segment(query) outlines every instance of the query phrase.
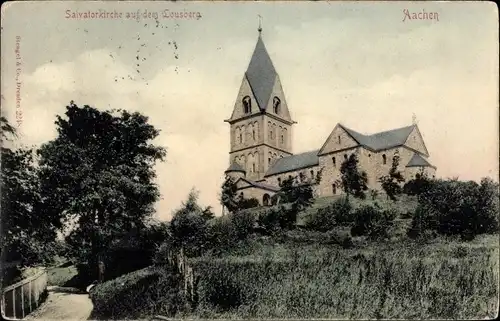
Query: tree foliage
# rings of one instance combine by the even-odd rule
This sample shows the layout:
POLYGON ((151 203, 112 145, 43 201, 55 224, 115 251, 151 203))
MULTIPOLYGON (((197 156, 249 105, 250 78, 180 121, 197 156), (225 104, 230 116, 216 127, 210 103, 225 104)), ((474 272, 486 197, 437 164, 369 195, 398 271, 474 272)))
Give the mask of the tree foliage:
POLYGON ((122 110, 101 111, 89 106, 79 107, 71 101, 63 117, 57 115, 57 137, 40 148, 40 168, 41 194, 48 212, 60 215, 66 223, 73 224, 74 228, 68 238, 72 253, 82 261, 95 261, 112 240, 131 228, 142 228, 144 220, 154 212, 153 205, 159 197, 159 190, 154 181, 156 175, 153 167, 157 161, 162 161, 166 153, 164 148, 149 143, 159 135, 159 131, 149 124, 147 117, 139 113, 132 113, 122 110))
POLYGON ((368 191, 367 182, 368 180, 366 172, 358 170, 358 165, 359 161, 356 154, 351 154, 341 165, 341 179, 337 182, 342 188, 347 195, 347 196, 352 195, 355 197, 363 199, 365 198, 365 191, 368 191))
POLYGON ((11 126, 5 118, 1 117, 0 122, 2 131, 1 138, 2 145, 1 150, 1 196, 2 258, 3 262, 19 261, 21 265, 30 265, 51 260, 57 253, 57 246, 55 246, 56 234, 56 229, 60 227, 59 217, 46 212, 39 192, 40 190, 35 156, 33 150, 28 148, 20 148, 14 149, 7 147, 5 143, 13 140, 17 137, 15 128, 11 126))
POLYGON ((405 180, 402 174, 398 169, 400 159, 399 155, 394 155, 392 161, 391 169, 389 171, 388 175, 383 176, 379 178, 379 181, 388 198, 394 201, 396 200, 398 195, 402 193, 402 189, 401 185, 405 180))
POLYGON ((408 195, 420 195, 428 191, 432 184, 432 180, 428 177, 424 171, 422 170, 421 172, 416 174, 414 179, 408 181, 403 187, 403 193, 407 194, 408 195))

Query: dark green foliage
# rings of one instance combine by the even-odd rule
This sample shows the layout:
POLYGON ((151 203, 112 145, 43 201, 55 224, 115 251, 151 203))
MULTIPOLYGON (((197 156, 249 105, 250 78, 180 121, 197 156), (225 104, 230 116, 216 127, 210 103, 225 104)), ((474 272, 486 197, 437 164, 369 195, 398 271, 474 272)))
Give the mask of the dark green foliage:
MULTIPOLYGON (((60 248, 56 240, 56 230, 61 227, 60 215, 47 210, 44 200, 40 193, 40 182, 38 176, 39 169, 36 165, 35 155, 32 149, 23 148, 13 149, 4 146, 7 141, 12 141, 17 137, 15 128, 11 126, 5 118, 1 117, 0 121, 1 127, 1 174, 0 178, 1 194, 1 216, 0 229, 2 255, 0 259, 4 262, 19 262, 20 265, 27 266, 35 264, 50 263, 56 255, 60 255, 60 248)), ((6 276, 11 273, 6 270, 6 276)))
POLYGON ((245 303, 250 303, 246 294, 243 289, 243 285, 232 278, 233 274, 229 273, 225 274, 225 277, 221 277, 216 273, 212 274, 208 274, 206 279, 203 280, 202 289, 204 301, 202 304, 212 306, 217 310, 222 311, 226 311, 237 308, 245 303))
POLYGON ((239 240, 244 240, 253 232, 256 221, 255 215, 251 212, 247 211, 240 211, 230 215, 231 222, 234 228, 236 235, 239 240))
POLYGON ((329 231, 328 233, 329 243, 332 244, 336 244, 342 246, 342 248, 347 249, 353 247, 353 243, 352 238, 349 232, 345 231, 329 231))
POLYGON ((261 206, 260 205, 259 201, 255 198, 253 198, 245 199, 244 197, 240 197, 238 204, 238 209, 246 209, 253 208, 261 206))
POLYGON ((289 205, 278 205, 280 206, 271 207, 263 211, 259 212, 257 220, 258 225, 263 233, 270 235, 274 234, 284 229, 291 229, 295 227, 296 221, 295 210, 289 205))
POLYGON ((177 249, 183 248, 187 257, 199 256, 209 248, 209 235, 208 222, 211 217, 206 215, 206 209, 204 210, 197 204, 198 192, 193 189, 190 193, 186 202, 182 204, 181 208, 176 211, 170 224, 170 230, 172 237, 172 246, 177 249))
POLYGON ((358 170, 358 159, 356 154, 351 154, 341 165, 341 178, 338 183, 342 188, 347 195, 347 196, 352 195, 358 198, 363 199, 366 197, 364 192, 368 190, 367 184, 367 180, 368 181, 366 172, 358 170))
POLYGON ((319 208, 316 213, 309 216, 306 222, 306 226, 307 228, 319 231, 328 231, 338 226, 346 226, 350 225, 353 221, 354 217, 351 212, 352 208, 351 204, 347 198, 342 198, 337 200, 328 206, 323 208, 319 208))
POLYGON ((424 172, 420 173, 418 173, 415 178, 407 182, 403 187, 403 193, 404 193, 408 195, 419 195, 429 190, 431 187, 433 181, 429 178, 426 176, 424 172))
POLYGON ((437 180, 433 181, 429 188, 419 195, 419 205, 412 222, 408 235, 415 237, 419 235, 426 230, 433 230, 440 234, 449 235, 459 235, 466 239, 472 239, 476 235, 480 234, 498 232, 498 215, 499 211, 498 204, 498 184, 489 179, 484 178, 480 184, 472 181, 464 182, 456 180, 437 180))
POLYGON ((398 154, 393 156, 392 164, 391 168, 388 174, 379 178, 379 181, 388 198, 395 201, 397 196, 402 193, 402 189, 401 185, 405 180, 402 174, 398 169, 400 158, 398 154))
POLYGON ((158 314, 173 317, 184 310, 186 305, 181 292, 182 285, 178 276, 177 276, 164 267, 157 267, 140 270, 100 284, 91 290, 90 295, 93 305, 93 310, 91 319, 137 319, 151 317, 158 314))
MULTIPOLYGON (((146 116, 121 110, 101 111, 88 106, 80 108, 73 101, 66 108, 65 116, 56 116, 57 137, 39 148, 41 192, 46 215, 62 217, 65 222, 77 222, 77 227, 70 235, 68 239, 72 255, 83 265, 94 266, 98 256, 102 256, 111 242, 133 227, 140 228, 145 220, 151 216, 154 211, 154 204, 159 197, 158 186, 153 182, 156 176, 154 168, 155 162, 163 160, 166 153, 162 147, 155 146, 149 143, 159 135, 159 131, 149 124, 146 116)), ((92 275, 98 269, 92 269, 92 275)))
POLYGON ((384 239, 389 237, 389 230, 392 226, 394 220, 397 215, 393 210, 382 210, 378 207, 374 207, 369 205, 365 205, 354 212, 354 223, 351 229, 352 236, 361 236, 365 235, 372 239, 384 239))
POLYGON ((239 198, 237 194, 238 189, 235 180, 231 176, 227 175, 225 180, 221 188, 220 203, 231 213, 235 211, 239 208, 239 198))

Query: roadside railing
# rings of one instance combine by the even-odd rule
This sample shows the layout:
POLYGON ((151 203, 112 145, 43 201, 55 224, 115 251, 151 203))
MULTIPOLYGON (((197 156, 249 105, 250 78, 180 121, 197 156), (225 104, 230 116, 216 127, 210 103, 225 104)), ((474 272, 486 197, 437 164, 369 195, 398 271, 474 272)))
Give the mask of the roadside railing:
POLYGON ((35 275, 2 289, 1 304, 1 315, 4 320, 21 320, 36 309, 42 302, 46 293, 48 275, 46 270, 43 270, 35 275))

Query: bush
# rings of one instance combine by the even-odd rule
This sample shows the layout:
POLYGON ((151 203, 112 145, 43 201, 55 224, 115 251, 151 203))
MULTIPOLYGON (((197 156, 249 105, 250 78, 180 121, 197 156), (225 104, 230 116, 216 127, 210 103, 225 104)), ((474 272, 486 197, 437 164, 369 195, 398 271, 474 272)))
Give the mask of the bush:
POLYGON ((338 200, 326 207, 318 209, 317 212, 308 217, 306 224, 307 228, 319 231, 328 231, 332 229, 337 226, 347 226, 353 222, 353 217, 351 213, 352 206, 346 198, 343 198, 338 200))
POLYGON ((343 231, 331 231, 329 232, 328 233, 329 243, 332 244, 336 244, 341 246, 345 249, 350 248, 354 245, 353 244, 352 238, 349 232, 343 231))
POLYGON ((171 222, 170 228, 173 239, 173 245, 177 248, 183 247, 187 256, 191 257, 200 255, 207 250, 209 235, 207 220, 197 212, 180 212, 175 215, 171 222))
POLYGON ((238 208, 241 209, 247 209, 257 207, 261 206, 260 205, 259 201, 255 198, 243 199, 245 198, 241 199, 240 199, 238 203, 238 208))
POLYGON ((230 215, 231 223, 232 224, 237 238, 241 240, 245 239, 253 232, 254 226, 256 221, 255 216, 252 212, 248 211, 240 211, 230 215))
POLYGON ((372 239, 380 239, 389 237, 389 231, 397 214, 394 210, 381 210, 375 207, 369 205, 365 205, 354 212, 354 224, 351 229, 352 236, 361 236, 365 235, 372 239))
POLYGON ((137 319, 158 314, 169 316, 175 316, 177 313, 182 312, 185 306, 185 301, 181 291, 181 285, 179 277, 164 268, 146 268, 97 285, 91 290, 90 295, 93 305, 92 319, 137 319))
POLYGON ((419 235, 424 229, 432 229, 440 234, 447 235, 460 235, 465 240, 469 240, 473 239, 475 235, 487 233, 498 232, 498 184, 489 179, 483 179, 480 184, 472 181, 464 182, 456 180, 444 180, 434 181, 429 189, 419 195, 419 206, 418 206, 409 231, 409 235, 414 236, 419 235))

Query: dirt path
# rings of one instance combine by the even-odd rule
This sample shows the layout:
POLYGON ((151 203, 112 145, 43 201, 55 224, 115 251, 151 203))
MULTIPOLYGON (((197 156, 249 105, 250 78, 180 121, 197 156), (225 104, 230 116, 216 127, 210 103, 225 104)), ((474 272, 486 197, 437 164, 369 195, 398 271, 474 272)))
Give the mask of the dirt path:
POLYGON ((93 307, 93 306, 88 294, 84 294, 67 292, 56 289, 51 289, 45 302, 35 311, 23 320, 86 320, 90 317, 93 307))

